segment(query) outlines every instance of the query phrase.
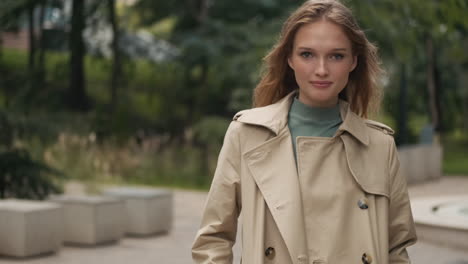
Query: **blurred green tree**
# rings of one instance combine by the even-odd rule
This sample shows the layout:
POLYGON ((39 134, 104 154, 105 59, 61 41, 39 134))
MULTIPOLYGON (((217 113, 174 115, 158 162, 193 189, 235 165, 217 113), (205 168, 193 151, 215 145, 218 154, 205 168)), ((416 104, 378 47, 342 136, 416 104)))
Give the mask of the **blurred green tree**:
MULTIPOLYGON (((457 81, 462 75, 458 72, 467 70, 466 65, 468 57, 460 52, 464 43, 468 40, 466 32, 468 25, 468 20, 465 15, 468 11, 468 2, 461 0, 438 1, 434 0, 427 1, 419 0, 389 0, 365 1, 349 0, 361 24, 368 30, 369 37, 377 42, 383 56, 390 78, 387 92, 390 96, 385 107, 395 116, 403 117, 408 116, 399 112, 405 111, 405 107, 394 107, 399 102, 390 98, 398 98, 398 86, 408 87, 407 101, 412 103, 407 106, 409 113, 427 114, 436 132, 445 132, 457 126, 452 117, 463 115, 462 101, 467 99, 460 93, 463 88, 457 81), (402 71, 403 65, 407 65, 406 70, 402 71), (403 77, 406 72, 407 78, 403 77)), ((405 125, 401 120, 396 130, 403 133, 405 125)))
MULTIPOLYGON (((27 17, 28 45, 29 49, 28 54, 28 85, 24 87, 16 87, 17 93, 21 99, 21 107, 26 110, 37 95, 42 92, 45 87, 45 77, 46 73, 45 66, 45 33, 44 25, 46 8, 51 7, 61 7, 62 4, 60 0, 8 0, 0 2, 0 31, 16 31, 20 29, 21 19, 26 16, 27 17)), ((5 95, 9 94, 7 91, 5 95)))
POLYGON ((145 0, 140 0, 132 8, 137 27, 151 27, 158 23, 171 19, 173 24, 169 40, 183 50, 177 62, 182 66, 182 81, 180 86, 163 88, 171 90, 176 96, 164 97, 163 104, 167 105, 168 110, 172 107, 180 107, 184 109, 176 111, 169 111, 162 117, 172 121, 168 127, 169 131, 177 136, 182 136, 186 128, 194 125, 206 116, 214 115, 223 116, 230 116, 239 109, 251 107, 251 92, 259 76, 259 66, 262 58, 273 43, 281 25, 278 18, 287 14, 291 8, 296 6, 302 1, 280 0, 269 0, 257 1, 245 0, 233 2, 224 0, 220 1, 193 0, 160 2, 145 0), (182 112, 186 114, 175 114, 182 112))

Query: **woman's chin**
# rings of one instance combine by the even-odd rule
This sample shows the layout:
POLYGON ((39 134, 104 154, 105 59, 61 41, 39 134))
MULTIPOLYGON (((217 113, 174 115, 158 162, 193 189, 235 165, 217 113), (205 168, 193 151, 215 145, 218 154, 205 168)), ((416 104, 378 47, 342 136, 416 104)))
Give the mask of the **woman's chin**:
POLYGON ((329 107, 333 106, 337 103, 338 99, 338 96, 332 96, 329 94, 316 94, 309 96, 303 100, 299 100, 302 102, 310 106, 317 107, 329 107))

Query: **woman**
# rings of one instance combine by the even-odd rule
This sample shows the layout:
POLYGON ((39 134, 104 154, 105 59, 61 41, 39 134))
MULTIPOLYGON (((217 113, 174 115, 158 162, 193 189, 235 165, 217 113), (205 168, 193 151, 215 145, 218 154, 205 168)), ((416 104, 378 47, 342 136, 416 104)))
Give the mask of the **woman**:
POLYGON ((268 263, 347 263, 410 263, 406 250, 416 239, 405 180, 399 172, 399 163, 391 129, 385 125, 365 119, 372 107, 377 105, 379 95, 376 82, 380 71, 375 47, 369 42, 348 9, 336 0, 311 0, 306 2, 290 16, 283 26, 279 41, 266 58, 266 72, 255 90, 254 99, 255 108, 239 112, 228 129, 206 205, 201 226, 193 245, 192 254, 195 263, 232 263, 232 247, 235 242, 238 218, 242 210, 242 262, 247 264, 268 263))

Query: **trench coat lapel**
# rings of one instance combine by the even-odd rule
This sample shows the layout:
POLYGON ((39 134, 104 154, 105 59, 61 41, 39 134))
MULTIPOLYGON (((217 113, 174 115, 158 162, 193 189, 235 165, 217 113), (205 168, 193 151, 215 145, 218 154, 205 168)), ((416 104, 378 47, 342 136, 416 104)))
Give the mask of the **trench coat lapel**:
POLYGON ((260 108, 252 115, 239 113, 239 115, 234 118, 243 123, 262 126, 270 130, 275 136, 264 142, 259 142, 259 145, 244 153, 243 156, 255 182, 260 190, 273 217, 289 251, 291 258, 294 264, 298 260, 302 264, 307 257, 307 249, 302 200, 290 132, 287 123, 287 117, 292 100, 296 92, 292 92, 284 98, 278 102, 265 108, 260 108))
POLYGON ((296 165, 293 153, 293 148, 289 131, 286 126, 280 134, 261 145, 243 154, 248 166, 255 181, 258 186, 275 221, 288 249, 293 262, 302 255, 306 255, 307 250, 305 232, 302 201, 298 179, 296 165))

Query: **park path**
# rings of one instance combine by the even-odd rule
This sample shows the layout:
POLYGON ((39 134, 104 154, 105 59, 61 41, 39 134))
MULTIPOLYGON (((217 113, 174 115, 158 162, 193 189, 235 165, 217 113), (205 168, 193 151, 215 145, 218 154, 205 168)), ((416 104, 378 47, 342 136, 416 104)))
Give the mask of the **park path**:
MULTIPOLYGON (((17 264, 21 263, 34 264, 137 264, 191 264, 190 248, 199 224, 206 193, 182 190, 174 190, 174 224, 173 229, 169 234, 142 238, 131 238, 127 237, 116 243, 92 247, 63 247, 61 251, 57 253, 26 259, 0 258, 0 264, 17 264)), ((409 248, 409 252, 414 264, 468 264, 468 252, 450 249, 420 241, 416 245, 409 248)), ((455 177, 445 177, 441 180, 428 183, 410 186, 409 191, 412 198, 435 194, 439 195, 450 194, 468 194, 468 177, 455 177)), ((235 263, 239 263, 239 245, 235 250, 236 254, 235 263)))

